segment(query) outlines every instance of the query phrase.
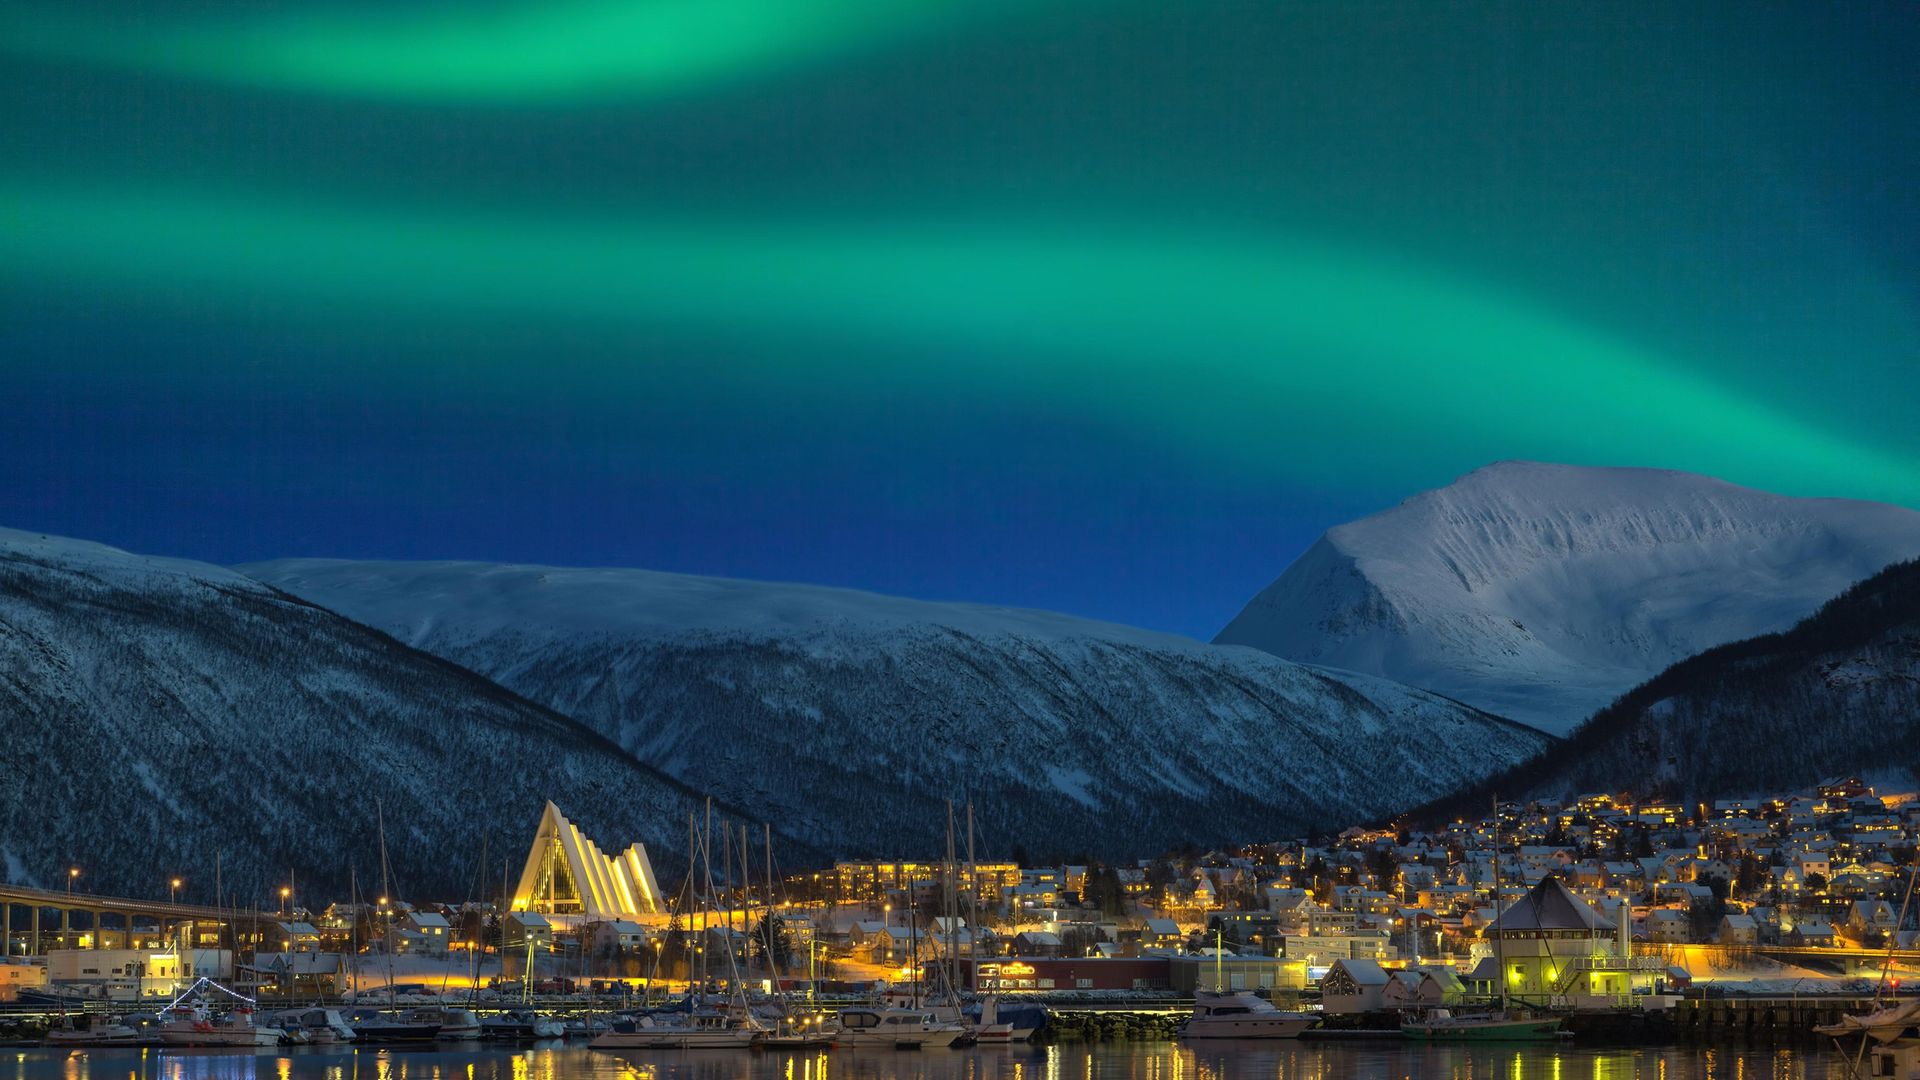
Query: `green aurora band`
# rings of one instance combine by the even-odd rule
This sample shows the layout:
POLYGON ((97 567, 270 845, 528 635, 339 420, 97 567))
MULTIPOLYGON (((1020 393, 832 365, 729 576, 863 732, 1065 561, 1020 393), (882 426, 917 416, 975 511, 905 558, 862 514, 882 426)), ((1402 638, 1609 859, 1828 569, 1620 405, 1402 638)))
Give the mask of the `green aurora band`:
POLYGON ((1048 5, 1001 0, 547 0, 415 8, 391 6, 112 21, 63 7, 22 9, 0 17, 0 54, 89 63, 246 86, 430 104, 549 105, 670 95, 740 78, 758 78, 897 42, 930 37, 1048 5))
POLYGON ((846 357, 899 357, 813 364, 806 372, 731 372, 746 385, 798 379, 858 393, 876 384, 929 396, 967 385, 1161 430, 1197 460, 1235 464, 1250 474, 1334 481, 1418 472, 1429 440, 1456 453, 1653 464, 1704 471, 1775 489, 1920 502, 1920 464, 1866 441, 1815 427, 1676 363, 1470 279, 1357 251, 1310 247, 1281 236, 1214 233, 1097 219, 1065 221, 592 218, 400 212, 350 204, 32 184, 0 182, 0 272, 19 286, 59 283, 109 295, 192 295, 194 306, 239 313, 265 301, 320 317, 362 323, 374 341, 386 323, 583 322, 628 335, 676 328, 741 336, 782 357, 801 342, 887 345, 887 350, 847 348, 846 357))

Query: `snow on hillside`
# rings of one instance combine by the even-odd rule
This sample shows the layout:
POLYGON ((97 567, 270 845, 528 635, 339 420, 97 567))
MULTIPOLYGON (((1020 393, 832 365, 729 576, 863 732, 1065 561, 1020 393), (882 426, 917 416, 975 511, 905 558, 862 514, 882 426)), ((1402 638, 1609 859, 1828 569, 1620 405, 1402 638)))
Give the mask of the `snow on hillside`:
POLYGON ((1223 629, 1216 641, 1251 646, 1285 658, 1377 673, 1561 734, 1621 693, 1680 659, 1721 643, 1788 627, 1844 588, 1895 561, 1920 554, 1920 513, 1884 504, 1779 496, 1675 471, 1502 462, 1370 517, 1331 529, 1223 629))
POLYGON ((821 846, 848 853, 931 853, 944 798, 973 798, 986 836, 1005 855, 1016 842, 1036 852, 1146 853, 1177 842, 1244 840, 1362 819, 1408 805, 1527 756, 1545 741, 1520 727, 1385 680, 1305 667, 1258 653, 1049 613, 907 600, 845 590, 712 579, 630 570, 292 560, 245 567, 254 576, 477 671, 598 729, 648 763, 692 786, 759 810, 821 846))
POLYGON ((461 898, 474 889, 483 842, 492 844, 487 881, 497 879, 499 857, 519 857, 549 795, 606 844, 647 841, 671 864, 694 798, 583 727, 474 675, 227 569, 177 560, 147 558, 96 544, 0 529, 0 719, 11 767, 0 774, 0 861, 8 880, 57 886, 77 864, 88 889, 152 897, 173 874, 187 878, 189 897, 210 900, 216 852, 226 884, 245 902, 261 902, 292 868, 300 882, 341 893, 354 866, 363 886, 377 879, 376 799, 383 805, 399 895, 461 898))
POLYGON ((390 562, 325 559, 287 559, 241 567, 243 571, 297 595, 323 592, 336 608, 409 641, 453 631, 479 639, 507 631, 568 636, 615 634, 627 637, 682 637, 691 633, 774 637, 846 627, 874 631, 936 625, 968 635, 1014 635, 1043 641, 1093 637, 1166 648, 1207 648, 1189 639, 1038 610, 922 601, 842 588, 685 575, 632 569, 568 568, 464 562, 390 562))
POLYGON ((1428 810, 1431 820, 1447 820, 1495 795, 1566 798, 1577 792, 1629 790, 1691 802, 1801 790, 1833 775, 1859 776, 1905 790, 1920 774, 1920 560, 1896 564, 1852 587, 1791 629, 1723 645, 1682 661, 1621 697, 1539 758, 1442 801, 1428 810))

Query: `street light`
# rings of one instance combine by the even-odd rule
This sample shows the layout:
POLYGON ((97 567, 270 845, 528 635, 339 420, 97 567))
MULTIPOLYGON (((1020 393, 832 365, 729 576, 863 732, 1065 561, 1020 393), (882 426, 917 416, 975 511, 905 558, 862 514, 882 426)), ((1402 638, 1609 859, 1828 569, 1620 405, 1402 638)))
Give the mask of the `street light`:
POLYGON ((175 903, 177 899, 177 892, 182 885, 182 879, 178 877, 173 877, 169 883, 169 904, 175 903))
POLYGON ((291 892, 291 888, 287 886, 282 886, 279 891, 281 903, 281 915, 284 917, 287 913, 287 907, 291 892))
POLYGON ((74 887, 75 881, 80 873, 79 867, 69 867, 69 898, 71 899, 74 893, 74 887))

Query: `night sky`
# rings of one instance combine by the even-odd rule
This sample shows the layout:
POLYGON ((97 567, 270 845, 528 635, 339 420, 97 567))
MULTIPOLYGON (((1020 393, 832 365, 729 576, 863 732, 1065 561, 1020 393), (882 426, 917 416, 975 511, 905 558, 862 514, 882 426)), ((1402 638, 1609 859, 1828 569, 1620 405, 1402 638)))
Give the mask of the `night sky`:
POLYGON ((1200 3, 1046 0, 372 0, 362 3, 13 0, 0 13, 0 364, 0 523, 224 563, 303 554, 617 565, 857 586, 911 595, 1047 607, 1208 637, 1323 529, 1500 458, 1676 467, 1783 492, 1920 502, 1920 12, 1912 4, 1200 3))

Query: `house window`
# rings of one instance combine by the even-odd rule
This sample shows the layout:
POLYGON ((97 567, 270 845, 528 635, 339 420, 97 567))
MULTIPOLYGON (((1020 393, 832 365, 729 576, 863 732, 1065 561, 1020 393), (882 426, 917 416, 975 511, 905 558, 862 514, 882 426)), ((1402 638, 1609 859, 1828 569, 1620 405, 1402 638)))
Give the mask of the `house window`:
POLYGON ((1085 989, 1093 988, 1093 981, 1091 978, 1076 978, 1076 988, 1085 989))

